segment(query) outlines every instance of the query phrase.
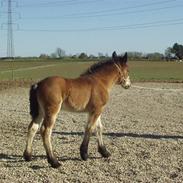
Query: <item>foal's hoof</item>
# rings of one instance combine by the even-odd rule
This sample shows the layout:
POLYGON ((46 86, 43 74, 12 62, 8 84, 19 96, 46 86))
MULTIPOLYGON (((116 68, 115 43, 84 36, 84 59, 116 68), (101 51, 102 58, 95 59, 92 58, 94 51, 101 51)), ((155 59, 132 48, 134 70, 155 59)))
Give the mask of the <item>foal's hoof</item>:
POLYGON ((50 164, 52 168, 56 168, 60 167, 61 164, 60 164, 56 158, 53 158, 47 157, 47 160, 49 164, 50 164))
POLYGON ((86 161, 88 158, 88 154, 83 152, 80 152, 80 157, 81 155, 82 160, 86 161))
POLYGON ((51 166, 53 168, 59 168, 61 165, 58 161, 53 163, 52 161, 51 166))
POLYGON ((51 166, 52 168, 56 168, 60 167, 61 164, 59 163, 57 159, 52 159, 48 158, 48 162, 51 166))
POLYGON ((101 157, 107 158, 111 156, 110 152, 108 152, 105 146, 100 147, 98 148, 98 152, 103 156, 101 157))
POLYGON ((31 161, 32 159, 32 154, 27 152, 25 149, 23 156, 26 162, 27 161, 31 161))
POLYGON ((88 158, 88 148, 87 150, 86 146, 81 145, 80 148, 80 155, 82 159, 82 160, 86 161, 88 158))

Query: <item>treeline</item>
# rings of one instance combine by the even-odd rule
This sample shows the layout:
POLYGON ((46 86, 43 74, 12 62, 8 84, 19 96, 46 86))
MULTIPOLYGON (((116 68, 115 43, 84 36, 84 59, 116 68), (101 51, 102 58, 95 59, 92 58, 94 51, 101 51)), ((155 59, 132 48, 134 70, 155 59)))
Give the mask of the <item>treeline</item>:
MULTIPOLYGON (((183 58, 183 45, 176 43, 171 47, 169 47, 166 49, 164 54, 156 52, 152 53, 133 52, 128 52, 128 56, 129 60, 140 61, 169 61, 182 60, 183 58)), ((63 49, 59 48, 57 48, 55 52, 49 55, 45 54, 41 54, 40 57, 41 58, 47 58, 62 59, 66 57, 68 58, 68 57, 73 59, 88 60, 101 59, 105 59, 111 57, 107 54, 104 54, 100 52, 99 52, 97 56, 93 55, 87 55, 87 54, 83 52, 79 54, 71 55, 66 55, 65 51, 63 49)))
MULTIPOLYGON (((152 53, 133 52, 128 52, 128 56, 129 60, 136 61, 179 61, 177 60, 182 61, 183 57, 183 45, 176 43, 171 47, 169 47, 165 50, 164 54, 156 52, 152 53)), ((34 60, 48 60, 52 59, 56 60, 75 61, 79 61, 102 60, 107 59, 111 57, 111 55, 105 54, 104 54, 100 52, 96 55, 86 55, 88 54, 84 52, 77 54, 71 55, 67 55, 65 51, 61 48, 57 48, 53 53, 49 54, 42 53, 39 57, 17 57, 15 58, 21 60, 25 59, 34 60)), ((3 59, 8 59, 6 58, 0 58, 3 59)))
MULTIPOLYGON (((53 54, 49 55, 45 54, 41 54, 39 57, 39 58, 46 59, 52 58, 53 59, 61 59, 68 58, 84 60, 102 59, 106 59, 110 57, 108 54, 98 53, 98 55, 87 55, 87 53, 81 52, 83 53, 73 55, 59 54, 56 52, 53 54)), ((150 53, 146 54, 139 52, 128 52, 128 56, 129 60, 158 60, 163 60, 165 58, 163 54, 159 53, 150 53)), ((63 53, 65 53, 64 50, 63 53)))
POLYGON ((129 52, 128 54, 130 59, 133 60, 142 60, 159 61, 163 61, 161 60, 168 61, 182 61, 183 57, 183 45, 176 43, 171 47, 169 47, 166 49, 164 54, 160 53, 157 52, 153 53, 144 54, 140 52, 129 52))

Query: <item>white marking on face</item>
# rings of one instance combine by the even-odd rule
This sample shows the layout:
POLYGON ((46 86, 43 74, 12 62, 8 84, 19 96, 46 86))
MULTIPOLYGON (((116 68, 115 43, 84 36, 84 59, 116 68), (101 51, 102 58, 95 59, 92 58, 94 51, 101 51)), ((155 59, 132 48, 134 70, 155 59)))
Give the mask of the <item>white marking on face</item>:
POLYGON ((131 85, 130 77, 128 76, 125 80, 125 82, 123 86, 125 89, 128 89, 131 85))
POLYGON ((129 86, 131 85, 130 77, 128 76, 126 80, 126 83, 125 84, 129 86))

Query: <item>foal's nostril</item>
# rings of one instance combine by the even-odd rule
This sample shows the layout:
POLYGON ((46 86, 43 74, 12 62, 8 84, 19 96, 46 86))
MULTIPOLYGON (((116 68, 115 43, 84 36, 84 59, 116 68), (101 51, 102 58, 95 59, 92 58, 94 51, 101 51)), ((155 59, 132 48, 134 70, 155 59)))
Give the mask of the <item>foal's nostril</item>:
POLYGON ((124 86, 125 90, 126 89, 130 88, 131 85, 129 84, 125 85, 124 86))
POLYGON ((123 87, 126 89, 127 89, 131 86, 129 85, 127 85, 123 87))

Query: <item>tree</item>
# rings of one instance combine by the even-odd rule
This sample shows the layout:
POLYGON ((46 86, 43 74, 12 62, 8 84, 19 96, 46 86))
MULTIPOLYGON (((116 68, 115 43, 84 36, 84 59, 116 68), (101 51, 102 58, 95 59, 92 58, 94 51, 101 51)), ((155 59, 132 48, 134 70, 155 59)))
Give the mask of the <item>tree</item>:
POLYGON ((90 56, 89 54, 89 59, 95 59, 96 57, 95 56, 91 54, 90 56))
POLYGON ((147 58, 150 60, 158 60, 158 61, 163 59, 164 57, 164 55, 160 53, 156 52, 155 53, 151 53, 147 54, 147 58))
POLYGON ((63 49, 59 48, 56 49, 56 54, 58 58, 63 58, 65 55, 65 51, 63 49))
POLYGON ((81 59, 85 59, 88 58, 87 54, 83 52, 79 55, 80 60, 81 59))
POLYGON ((166 60, 170 60, 172 57, 172 49, 173 48, 169 47, 165 50, 165 56, 166 60))
POLYGON ((43 53, 41 54, 40 54, 39 58, 44 59, 50 58, 49 57, 49 55, 43 53))
POLYGON ((139 52, 128 52, 128 57, 132 60, 139 60, 143 58, 143 53, 139 52))
POLYGON ((55 53, 51 53, 50 57, 53 58, 57 58, 57 54, 55 53))
POLYGON ((182 58, 183 60, 183 45, 176 43, 175 43, 172 48, 172 53, 174 53, 177 58, 181 60, 182 58))
POLYGON ((103 56, 103 53, 99 52, 98 55, 99 58, 103 58, 104 54, 103 56))

